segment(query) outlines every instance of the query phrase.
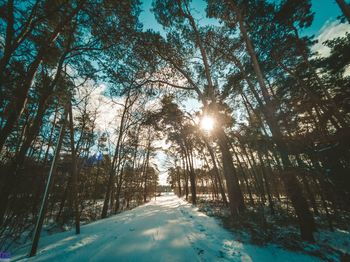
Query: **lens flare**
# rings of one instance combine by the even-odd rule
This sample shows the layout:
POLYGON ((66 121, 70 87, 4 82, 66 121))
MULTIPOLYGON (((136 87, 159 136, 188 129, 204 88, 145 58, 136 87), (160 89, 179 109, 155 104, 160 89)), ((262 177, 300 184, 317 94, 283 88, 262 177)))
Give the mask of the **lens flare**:
POLYGON ((207 132, 209 132, 213 130, 215 122, 214 119, 208 116, 204 116, 201 120, 200 124, 201 128, 202 129, 207 132))

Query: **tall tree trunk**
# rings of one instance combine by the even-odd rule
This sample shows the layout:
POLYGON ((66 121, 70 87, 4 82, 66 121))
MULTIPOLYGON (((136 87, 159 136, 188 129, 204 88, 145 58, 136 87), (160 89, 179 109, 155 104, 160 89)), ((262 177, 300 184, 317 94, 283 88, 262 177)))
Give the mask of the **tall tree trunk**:
POLYGON ((178 191, 179 197, 182 197, 182 193, 181 182, 181 176, 179 171, 177 167, 175 167, 177 170, 176 169, 177 177, 178 191))
MULTIPOLYGON (((230 153, 228 144, 227 143, 227 138, 223 130, 218 130, 218 136, 217 134, 222 155, 223 163, 224 175, 226 180, 228 191, 230 205, 230 209, 233 216, 235 216, 241 211, 245 209, 244 200, 239 184, 231 153, 230 153)), ((204 71, 206 78, 208 84, 207 89, 208 98, 214 108, 214 111, 216 111, 216 100, 209 62, 207 54, 202 40, 196 24, 194 19, 186 2, 185 3, 185 10, 182 9, 181 3, 179 3, 179 6, 184 15, 188 20, 194 32, 195 37, 195 41, 199 49, 204 66, 204 71)), ((205 105, 207 101, 203 101, 205 105)))
POLYGON ((65 52, 61 56, 57 65, 57 68, 54 79, 52 81, 48 86, 43 87, 39 98, 39 102, 37 111, 35 116, 32 122, 29 126, 25 134, 25 138, 20 150, 18 153, 15 161, 19 169, 23 163, 28 150, 31 144, 36 138, 40 130, 42 124, 43 118, 48 107, 50 99, 53 94, 52 94, 58 81, 63 68, 63 64, 68 53, 68 49, 71 43, 71 36, 69 42, 68 40, 68 45, 65 52))
POLYGON ((219 181, 219 188, 221 196, 223 201, 226 206, 228 205, 228 203, 225 192, 223 186, 221 182, 219 170, 217 166, 216 159, 212 148, 206 138, 204 136, 204 141, 207 147, 212 160, 214 172, 215 172, 215 176, 219 181))
POLYGON ((151 148, 151 144, 150 129, 149 131, 148 142, 147 146, 147 150, 144 167, 143 172, 144 181, 143 182, 144 186, 143 191, 143 196, 144 204, 147 200, 147 185, 149 164, 150 152, 151 148))
POLYGON ((257 188, 259 192, 261 199, 261 201, 265 203, 266 202, 265 191, 262 175, 261 177, 261 169, 259 169, 257 163, 253 154, 252 150, 248 148, 248 150, 246 150, 246 153, 248 153, 247 157, 249 160, 249 156, 251 160, 253 165, 253 171, 254 169, 253 175, 256 182, 257 188))
POLYGON ((56 26, 54 30, 49 36, 42 46, 40 46, 37 54, 33 61, 30 63, 28 71, 22 84, 16 88, 16 93, 17 93, 7 107, 8 115, 6 123, 4 127, 0 131, 0 153, 6 141, 6 140, 11 133, 17 121, 21 115, 27 103, 28 98, 28 94, 38 69, 42 61, 48 50, 56 40, 64 29, 67 24, 79 13, 86 1, 86 0, 79 2, 75 9, 69 14, 56 26))
POLYGON ((39 214, 35 228, 34 233, 31 249, 29 255, 30 257, 35 256, 37 249, 39 241, 41 231, 44 220, 47 207, 49 194, 53 183, 53 176, 56 171, 56 166, 59 156, 63 140, 63 136, 64 136, 67 119, 68 111, 68 107, 66 104, 62 120, 63 121, 60 132, 59 138, 57 144, 53 161, 52 161, 50 170, 47 182, 46 187, 41 206, 39 214))
POLYGON ((263 175, 263 179, 265 183, 266 192, 268 197, 269 206, 270 208, 271 214, 275 214, 274 204, 271 193, 269 182, 267 178, 266 170, 265 167, 263 159, 260 152, 259 151, 257 152, 261 167, 262 175, 263 175))
POLYGON ((52 122, 52 126, 50 130, 50 133, 47 145, 47 149, 46 149, 43 161, 43 165, 45 166, 48 160, 49 153, 51 145, 53 138, 54 133, 56 125, 57 115, 58 115, 58 111, 57 107, 56 107, 54 115, 54 118, 52 122))
POLYGON ((188 161, 190 169, 190 176, 191 190, 191 194, 192 204, 195 205, 197 204, 197 198, 196 183, 196 179, 195 174, 196 176, 193 165, 192 150, 190 149, 188 149, 187 153, 188 161))
POLYGON ((69 114, 70 124, 69 122, 70 140, 71 151, 72 161, 72 186, 71 184, 72 197, 74 212, 75 222, 75 226, 76 234, 80 234, 80 215, 78 201, 78 176, 77 167, 76 150, 74 142, 74 135, 73 116, 72 105, 70 101, 69 106, 69 114))
POLYGON ((45 98, 41 98, 43 99, 40 99, 37 112, 32 122, 25 133, 25 137, 21 147, 18 153, 17 154, 15 162, 18 167, 22 166, 29 148, 39 132, 40 128, 42 124, 43 118, 47 107, 45 101, 46 103, 45 98))
POLYGON ((114 179, 119 157, 120 150, 120 146, 122 141, 122 137, 124 133, 124 128, 126 116, 128 110, 131 106, 135 100, 133 101, 129 104, 130 99, 131 95, 130 91, 129 91, 126 98, 122 115, 120 122, 119 130, 118 135, 117 142, 112 162, 110 171, 109 172, 109 176, 106 188, 106 192, 103 206, 101 216, 101 218, 106 218, 107 216, 108 209, 111 196, 112 189, 114 185, 114 179))
POLYGON ((247 31, 240 10, 233 3, 233 8, 236 13, 241 34, 246 44, 247 50, 252 61, 252 65, 258 81, 266 106, 263 111, 275 142, 278 150, 281 156, 282 162, 284 167, 284 171, 282 175, 282 181, 283 181, 288 195, 292 202, 294 208, 298 217, 302 239, 309 241, 314 241, 313 233, 315 229, 314 219, 307 202, 304 196, 299 183, 293 170, 287 153, 286 146, 283 141, 282 134, 279 128, 274 114, 274 110, 267 87, 266 87, 264 78, 254 48, 247 31))
POLYGON ((181 153, 182 157, 182 167, 184 174, 185 186, 184 184, 185 194, 185 198, 187 202, 188 200, 189 191, 188 186, 188 180, 187 167, 185 158, 183 150, 181 153))
POLYGON ((276 179, 278 179, 273 171, 273 169, 270 158, 268 151, 267 151, 265 152, 266 156, 265 158, 268 165, 268 168, 271 176, 271 180, 273 185, 274 191, 276 195, 279 202, 281 202, 280 193, 279 195, 278 186, 276 179))
POLYGON ((186 147, 185 142, 182 142, 185 144, 182 146, 184 154, 185 162, 187 173, 187 188, 188 186, 188 178, 189 178, 191 185, 190 187, 191 191, 191 203, 194 205, 196 205, 196 190, 194 174, 190 159, 188 150, 186 147))
POLYGON ((6 72, 6 66, 10 59, 13 48, 12 41, 13 43, 14 33, 14 0, 8 0, 6 6, 6 15, 7 13, 6 22, 7 20, 6 30, 5 43, 3 51, 3 55, 0 60, 0 87, 2 88, 3 81, 5 77, 4 75, 6 72))
POLYGON ((345 0, 336 0, 337 3, 342 11, 344 15, 348 21, 349 24, 350 22, 350 8, 349 4, 346 3, 345 0))
MULTIPOLYGON (((117 213, 119 211, 120 207, 120 198, 122 186, 123 183, 122 178, 120 178, 117 186, 115 197, 115 201, 114 212, 117 213)), ((123 168, 120 175, 122 176, 123 172, 123 168)))
POLYGON ((228 194, 230 210, 233 217, 236 217, 239 213, 245 209, 244 199, 239 184, 236 171, 234 166, 232 157, 227 140, 227 138, 223 131, 218 126, 217 131, 216 129, 218 142, 222 155, 223 173, 226 180, 228 194))
POLYGON ((252 195, 250 185, 249 185, 247 177, 244 170, 242 166, 242 164, 236 151, 232 143, 230 141, 231 148, 234 154, 239 167, 244 181, 246 185, 247 190, 249 197, 251 205, 254 205, 254 201, 252 195))
POLYGON ((56 223, 60 223, 65 221, 60 221, 61 217, 66 201, 67 200, 70 187, 70 186, 72 183, 72 176, 71 174, 65 186, 64 192, 62 197, 60 201, 59 208, 59 209, 56 216, 55 221, 56 219, 56 223))
POLYGON ((38 68, 40 64, 42 59, 43 53, 40 54, 31 64, 25 79, 21 86, 16 88, 16 95, 8 105, 6 110, 8 113, 5 126, 0 130, 0 151, 1 151, 8 137, 11 133, 18 119, 22 113, 24 109, 27 102, 28 97, 28 93, 38 68))

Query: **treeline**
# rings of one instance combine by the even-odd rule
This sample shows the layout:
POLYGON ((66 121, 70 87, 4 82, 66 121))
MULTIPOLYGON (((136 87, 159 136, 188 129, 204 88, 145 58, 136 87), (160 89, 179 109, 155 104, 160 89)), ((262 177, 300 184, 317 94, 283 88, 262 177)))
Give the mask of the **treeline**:
MULTIPOLYGON (((33 232, 48 175, 52 175, 47 204, 44 208, 46 218, 62 224, 74 221, 78 233, 80 221, 89 207, 94 207, 89 216, 104 217, 134 203, 142 203, 152 196, 157 178, 157 167, 152 163, 156 149, 153 142, 161 135, 166 135, 173 145, 168 153, 178 160, 170 174, 178 174, 172 181, 182 194, 191 194, 191 200, 196 203, 196 188, 202 176, 208 176, 215 191, 229 206, 233 219, 245 212, 247 204, 267 201, 272 213, 278 198, 287 197, 298 219, 303 240, 312 241, 316 227, 314 217, 319 212, 334 213, 338 210, 347 210, 350 202, 349 161, 350 157, 349 114, 349 34, 324 43, 331 49, 329 57, 318 57, 312 52, 313 38, 301 35, 301 31, 311 25, 313 18, 310 0, 291 1, 223 1, 207 0, 206 7, 207 22, 201 21, 188 0, 169 1, 154 1, 152 10, 164 30, 160 34, 151 30, 143 31, 138 19, 141 5, 139 1, 79 0, 40 0, 18 1, 8 0, 0 2, 0 161, 0 205, 1 245, 7 245, 9 238, 20 237, 22 232, 33 232), (205 136, 196 125, 195 116, 181 111, 178 104, 186 97, 196 98, 203 106, 197 117, 210 116, 215 119, 215 129, 205 136), (92 91, 99 87, 106 86, 101 106, 110 106, 109 114, 116 115, 116 120, 101 126, 99 111, 92 91), (207 167, 201 169, 194 163, 200 157, 207 167), (156 107, 156 97, 162 97, 161 108, 156 107)), ((338 1, 344 13, 344 23, 348 18, 348 5, 343 1, 338 1)))
MULTIPOLYGON (((140 10, 138 1, 64 1, 48 0, 18 1, 8 0, 0 3, 0 59, 0 98, 0 160, 0 250, 8 250, 12 244, 17 244, 33 237, 35 223, 39 233, 43 222, 50 231, 75 224, 77 234, 80 230, 80 221, 87 222, 133 207, 149 200, 155 194, 158 178, 158 172, 154 163, 154 141, 157 137, 152 127, 146 123, 145 105, 150 97, 140 89, 141 85, 135 81, 142 65, 133 65, 130 56, 130 49, 140 28, 137 18, 140 10), (44 221, 37 223, 46 187, 48 200, 43 207, 44 221), (112 121, 106 122, 100 111, 101 107, 112 121), (104 96, 95 93, 107 85, 104 96), (123 64, 130 60, 130 67, 123 70, 123 64)), ((30 254, 35 255, 35 246, 30 254)))
MULTIPOLYGON (((213 19, 212 25, 201 25, 188 1, 155 1, 153 7, 158 22, 163 25, 167 35, 166 39, 149 31, 152 54, 157 57, 159 70, 172 73, 173 78, 161 81, 165 85, 189 90, 204 104, 199 117, 210 116, 215 119, 217 125, 209 137, 201 134, 194 121, 188 120, 188 114, 182 112, 172 97, 163 99, 164 126, 170 129, 168 139, 178 148, 173 153, 178 161, 171 171, 171 182, 180 194, 191 194, 191 201, 196 204, 196 191, 200 184, 202 172, 196 172, 193 159, 202 158, 207 167, 205 176, 209 176, 213 189, 229 206, 233 220, 245 212, 248 204, 267 201, 273 214, 276 201, 286 197, 293 207, 304 240, 314 241, 313 234, 317 228, 314 217, 321 211, 327 215, 329 226, 333 227, 331 215, 337 216, 339 210, 348 210, 350 197, 349 176, 349 83, 348 64, 349 34, 323 43, 331 49, 329 57, 318 56, 312 52, 314 38, 301 35, 301 31, 312 24, 313 18, 310 1, 222 1, 208 0, 206 10, 208 17, 213 19)), ((342 7, 348 10, 349 6, 343 2, 342 7)))

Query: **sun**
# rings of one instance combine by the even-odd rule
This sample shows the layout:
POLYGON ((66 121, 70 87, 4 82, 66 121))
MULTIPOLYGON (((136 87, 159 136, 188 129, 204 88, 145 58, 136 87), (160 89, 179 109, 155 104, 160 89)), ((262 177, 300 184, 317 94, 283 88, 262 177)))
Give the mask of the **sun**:
POLYGON ((215 122, 213 118, 208 116, 204 116, 201 120, 200 122, 200 126, 204 131, 209 132, 213 130, 215 122))

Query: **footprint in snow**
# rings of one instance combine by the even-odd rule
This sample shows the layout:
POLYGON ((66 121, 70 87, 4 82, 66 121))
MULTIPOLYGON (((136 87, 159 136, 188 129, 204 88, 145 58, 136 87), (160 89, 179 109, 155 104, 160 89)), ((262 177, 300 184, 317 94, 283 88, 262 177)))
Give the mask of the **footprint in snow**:
POLYGON ((232 251, 231 254, 231 256, 237 257, 241 257, 242 256, 241 252, 237 251, 238 252, 232 251))
POLYGON ((135 228, 129 228, 129 231, 133 232, 134 230, 135 232, 135 228))
POLYGON ((204 227, 201 225, 200 226, 199 224, 198 229, 202 232, 206 231, 204 227))
POLYGON ((200 255, 204 254, 204 250, 199 248, 196 248, 198 256, 199 255, 200 255))
POLYGON ((225 258, 225 253, 221 250, 219 250, 219 253, 218 257, 221 258, 225 258))

